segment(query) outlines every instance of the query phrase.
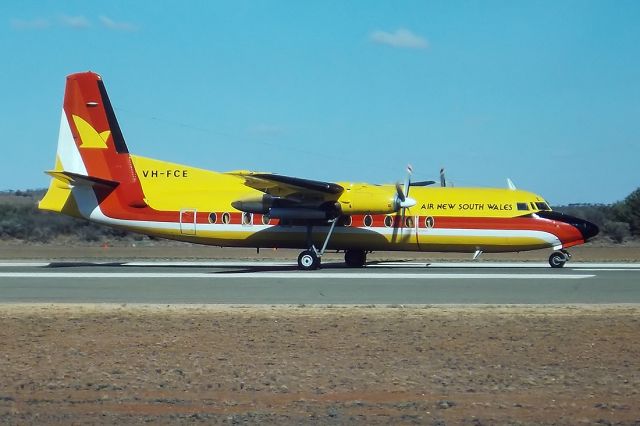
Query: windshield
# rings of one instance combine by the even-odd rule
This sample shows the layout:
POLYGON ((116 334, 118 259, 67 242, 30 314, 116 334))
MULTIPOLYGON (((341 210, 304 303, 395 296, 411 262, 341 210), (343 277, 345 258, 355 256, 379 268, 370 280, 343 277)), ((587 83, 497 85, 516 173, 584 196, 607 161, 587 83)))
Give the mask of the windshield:
POLYGON ((547 203, 545 202, 536 202, 536 208, 537 206, 538 210, 547 211, 551 211, 551 209, 547 203))

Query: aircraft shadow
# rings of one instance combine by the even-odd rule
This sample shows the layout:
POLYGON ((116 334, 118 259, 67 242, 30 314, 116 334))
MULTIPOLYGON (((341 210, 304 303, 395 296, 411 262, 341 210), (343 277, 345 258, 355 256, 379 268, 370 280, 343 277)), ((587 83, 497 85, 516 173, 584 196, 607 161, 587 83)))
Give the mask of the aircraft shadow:
MULTIPOLYGON (((201 265, 195 264, 179 265, 173 264, 162 264, 154 265, 153 263, 132 265, 127 262, 101 262, 79 261, 58 261, 40 267, 49 269, 72 268, 91 268, 95 267, 106 268, 165 269, 181 270, 200 269, 209 269, 211 274, 228 274, 270 272, 297 271, 299 267, 293 262, 286 265, 261 265, 259 261, 254 261, 255 265, 227 265, 205 264, 201 265)), ((513 270, 533 268, 525 262, 519 265, 505 265, 485 266, 481 267, 477 264, 470 263, 466 265, 446 266, 435 265, 426 261, 421 266, 413 265, 408 261, 406 267, 401 260, 391 265, 384 265, 389 261, 369 261, 366 266, 375 266, 375 270, 420 269, 442 270, 461 269, 480 269, 484 270, 491 269, 513 270)), ((320 270, 347 270, 358 269, 349 267, 344 262, 337 261, 333 262, 323 262, 320 270)))
MULTIPOLYGON (((53 262, 41 267, 50 269, 87 267, 90 268, 96 267, 105 268, 124 268, 147 269, 169 269, 178 270, 201 269, 213 269, 210 274, 235 274, 240 273, 273 272, 297 271, 298 267, 294 262, 289 265, 262 265, 258 262, 254 265, 222 265, 218 266, 209 264, 201 265, 194 264, 184 265, 179 265, 163 264, 155 265, 151 263, 142 265, 132 265, 125 262, 99 262, 77 261, 71 261, 67 262, 53 262), (215 271, 215 269, 225 269, 220 271, 215 271)), ((350 269, 342 262, 327 262, 321 264, 321 269, 350 269)))
MULTIPOLYGON (((265 266, 255 265, 257 266, 237 267, 230 267, 231 270, 216 272, 214 273, 219 275, 245 273, 268 272, 299 271, 297 265, 269 266, 265 266)), ((343 262, 328 262, 323 264, 322 262, 320 270, 325 270, 329 269, 333 270, 338 269, 353 269, 347 267, 343 262)))

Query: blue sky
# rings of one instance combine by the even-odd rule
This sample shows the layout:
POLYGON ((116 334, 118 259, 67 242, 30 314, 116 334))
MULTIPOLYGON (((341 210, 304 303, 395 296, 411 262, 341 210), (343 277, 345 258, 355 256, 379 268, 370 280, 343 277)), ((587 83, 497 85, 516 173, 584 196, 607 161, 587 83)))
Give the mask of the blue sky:
POLYGON ((27 189, 47 186, 48 178, 42 171, 53 167, 65 75, 90 69, 102 74, 131 152, 220 171, 240 169, 261 170, 321 180, 348 180, 388 183, 403 179, 407 163, 413 164, 415 179, 434 179, 443 165, 456 186, 505 186, 509 176, 517 186, 543 195, 550 203, 611 202, 622 199, 640 184, 640 2, 636 1, 502 1, 379 1, 231 1, 227 2, 85 1, 1 2, 0 48, 3 57, 0 114, 4 153, 0 158, 1 189, 27 189))

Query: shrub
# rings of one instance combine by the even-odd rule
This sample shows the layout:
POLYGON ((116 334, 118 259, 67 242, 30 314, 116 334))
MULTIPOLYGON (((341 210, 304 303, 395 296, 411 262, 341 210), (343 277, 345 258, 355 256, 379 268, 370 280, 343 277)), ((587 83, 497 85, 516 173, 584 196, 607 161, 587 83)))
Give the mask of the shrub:
POLYGON ((615 242, 619 243, 623 243, 627 239, 631 237, 630 227, 628 223, 623 222, 611 221, 606 221, 601 229, 603 234, 607 235, 615 242))

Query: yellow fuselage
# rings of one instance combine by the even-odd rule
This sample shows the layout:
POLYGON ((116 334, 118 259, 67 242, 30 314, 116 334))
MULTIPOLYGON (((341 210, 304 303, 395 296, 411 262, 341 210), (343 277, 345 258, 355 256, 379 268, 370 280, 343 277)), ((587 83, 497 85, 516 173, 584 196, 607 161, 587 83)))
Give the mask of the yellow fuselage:
MULTIPOLYGON (((415 206, 395 212, 391 208, 396 189, 393 185, 375 185, 363 183, 337 182, 346 189, 337 199, 343 214, 329 243, 329 249, 444 251, 472 252, 479 249, 486 252, 515 251, 548 247, 560 244, 552 236, 536 231, 526 230, 519 232, 508 226, 510 220, 537 212, 544 200, 536 194, 520 190, 467 188, 411 187, 410 196, 417 201, 415 206)), ((89 196, 86 191, 75 191, 56 180, 39 206, 43 208, 92 219, 96 221, 151 235, 209 245, 252 247, 279 247, 306 248, 308 241, 306 227, 294 221, 271 219, 266 215, 245 213, 232 207, 233 202, 240 199, 259 198, 263 193, 245 185, 243 179, 234 174, 222 173, 131 155, 132 162, 141 185, 147 210, 163 213, 162 217, 146 216, 141 211, 139 216, 111 214, 106 211, 101 215, 83 212, 79 205, 85 205, 90 201, 77 199, 89 196), (74 202, 68 202, 68 197, 75 197, 74 202)), ((328 230, 328 225, 319 224, 313 227, 311 238, 315 245, 321 244, 328 230)))

